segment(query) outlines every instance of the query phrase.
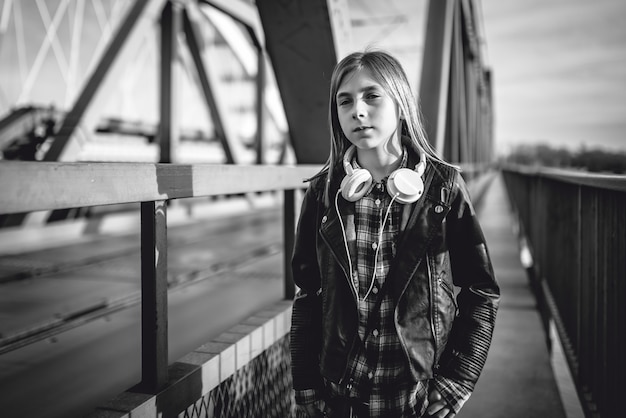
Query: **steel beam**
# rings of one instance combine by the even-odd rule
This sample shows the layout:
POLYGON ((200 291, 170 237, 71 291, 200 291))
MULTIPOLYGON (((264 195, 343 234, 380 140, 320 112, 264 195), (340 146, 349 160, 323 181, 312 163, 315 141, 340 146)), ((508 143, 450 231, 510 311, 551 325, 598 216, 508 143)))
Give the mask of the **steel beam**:
POLYGON ((264 36, 257 11, 253 5, 243 0, 199 0, 203 3, 208 4, 246 26, 249 30, 254 43, 257 43, 264 47, 265 41, 264 36))
POLYGON ((430 142, 442 156, 446 156, 444 141, 448 127, 450 68, 451 59, 454 9, 456 0, 430 0, 428 7, 427 24, 419 93, 422 111, 425 121, 427 136, 430 142))
POLYGON ((256 0, 265 35, 267 51, 272 63, 281 95, 289 128, 292 144, 298 163, 312 163, 317 164, 325 162, 329 154, 328 99, 331 74, 338 57, 333 36, 333 19, 337 18, 330 11, 326 0, 297 0, 288 2, 269 0, 256 0))
POLYGON ((222 36, 248 75, 257 77, 256 105, 257 115, 261 119, 257 119, 257 163, 264 163, 264 140, 263 136, 266 116, 270 117, 280 130, 286 130, 287 126, 283 116, 284 112, 282 104, 274 100, 272 96, 266 94, 268 75, 271 70, 267 67, 268 63, 265 51, 265 39, 258 11, 255 5, 247 3, 242 0, 201 0, 216 10, 229 16, 232 20, 245 27, 250 38, 252 45, 240 35, 239 31, 234 32, 221 20, 215 19, 211 9, 207 8, 200 11, 222 36), (256 54, 256 65, 252 64, 251 54, 256 54), (263 103, 263 107, 259 107, 259 103, 263 103))
POLYGON ((256 100, 255 104, 256 124, 255 142, 256 154, 256 163, 261 164, 265 163, 264 137, 265 107, 271 112, 272 108, 265 103, 266 69, 264 46, 265 42, 257 10, 255 6, 240 0, 220 1, 203 1, 218 11, 227 15, 232 21, 244 26, 250 38, 252 46, 240 30, 220 19, 215 18, 215 14, 209 10, 194 9, 195 15, 204 16, 222 36, 248 76, 255 76, 255 88, 256 100), (252 56, 256 56, 256 65, 253 64, 252 56))
POLYGON ((73 161, 78 150, 76 142, 78 131, 78 126, 82 125, 84 129, 83 136, 91 134, 95 129, 99 117, 98 109, 94 109, 93 103, 97 101, 96 96, 103 94, 109 94, 112 86, 120 80, 114 75, 119 75, 125 64, 132 61, 133 56, 139 47, 142 39, 154 23, 166 0, 136 0, 121 23, 91 75, 79 95, 72 108, 66 115, 44 160, 49 161, 73 161))
POLYGON ((213 86, 216 82, 205 65, 202 55, 201 47, 202 43, 192 20, 187 10, 183 10, 183 25, 188 47, 195 65, 205 102, 208 108, 215 128, 216 134, 222 145, 225 155, 227 164, 232 164, 237 163, 237 159, 233 152, 233 148, 230 142, 234 140, 233 135, 224 119, 225 112, 221 108, 220 103, 213 90, 213 86))

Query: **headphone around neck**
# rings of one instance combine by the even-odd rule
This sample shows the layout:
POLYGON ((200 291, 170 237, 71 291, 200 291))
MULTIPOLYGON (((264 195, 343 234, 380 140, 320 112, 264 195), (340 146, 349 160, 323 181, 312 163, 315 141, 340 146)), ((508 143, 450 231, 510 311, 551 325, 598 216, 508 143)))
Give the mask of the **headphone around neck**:
MULTIPOLYGON (((386 183, 388 192, 391 197, 403 204, 412 203, 418 200, 424 192, 424 186, 422 178, 425 171, 426 165, 426 156, 423 151, 420 156, 420 161, 413 170, 406 168, 399 168, 390 174, 386 183)), ((341 183, 340 188, 343 198, 351 202, 354 202, 360 199, 368 193, 373 182, 373 178, 371 174, 367 169, 361 168, 353 168, 352 163, 356 150, 355 145, 351 145, 345 153, 343 159, 343 164, 346 174, 341 183)))

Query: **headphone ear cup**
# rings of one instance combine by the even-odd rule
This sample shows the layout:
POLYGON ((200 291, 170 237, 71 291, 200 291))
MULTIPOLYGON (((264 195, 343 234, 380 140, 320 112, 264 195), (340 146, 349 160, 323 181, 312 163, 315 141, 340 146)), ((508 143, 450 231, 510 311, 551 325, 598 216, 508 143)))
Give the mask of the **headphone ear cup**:
POLYGON ((353 202, 362 198, 368 191, 373 181, 371 174, 365 169, 355 169, 351 175, 346 175, 342 181, 340 186, 342 195, 347 201, 353 202))
POLYGON ((416 171, 405 168, 401 168, 393 172, 389 177, 387 184, 388 193, 398 201, 403 204, 412 203, 418 200, 424 192, 424 185, 421 176, 416 171))

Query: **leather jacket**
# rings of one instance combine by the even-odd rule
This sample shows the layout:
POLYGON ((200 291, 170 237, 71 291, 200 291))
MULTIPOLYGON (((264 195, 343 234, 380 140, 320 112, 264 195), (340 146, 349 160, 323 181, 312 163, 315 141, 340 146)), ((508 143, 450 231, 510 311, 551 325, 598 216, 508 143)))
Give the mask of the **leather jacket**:
MULTIPOLYGON (((416 203, 404 205, 401 231, 398 237, 397 253, 385 282, 395 304, 395 326, 406 357, 408 366, 415 380, 431 379, 438 374, 457 381, 472 390, 483 368, 491 341, 500 293, 494 274, 483 234, 477 220, 463 180, 456 170, 430 159, 424 175, 425 192, 416 203), (455 299, 455 285, 461 290, 455 299)), ((330 178, 330 205, 325 205, 323 195, 328 172, 313 179, 303 199, 292 260, 293 278, 299 289, 294 300, 290 335, 293 385, 295 390, 323 388, 323 378, 341 385, 345 383, 348 361, 358 341, 358 314, 356 298, 351 286, 348 262, 343 236, 339 222, 343 222, 347 236, 354 227, 354 204, 339 197, 340 219, 333 201, 344 173, 337 171, 330 178)))

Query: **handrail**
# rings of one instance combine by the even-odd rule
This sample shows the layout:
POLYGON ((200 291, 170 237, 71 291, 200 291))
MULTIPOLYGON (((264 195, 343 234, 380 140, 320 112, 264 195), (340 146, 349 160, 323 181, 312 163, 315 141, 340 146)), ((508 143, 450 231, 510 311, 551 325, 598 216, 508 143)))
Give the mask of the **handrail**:
POLYGON ((0 161, 0 214, 124 203, 140 202, 275 190, 287 190, 305 187, 303 180, 310 177, 321 168, 315 165, 285 166, 255 165, 246 166, 240 165, 127 163, 73 163, 0 161))
POLYGON ((142 381, 134 390, 154 394, 168 383, 167 244, 167 200, 173 199, 276 190, 284 190, 283 226, 284 246, 284 298, 291 299, 295 291, 289 268, 290 256, 294 243, 296 211, 295 190, 306 187, 303 180, 312 176, 319 170, 319 166, 278 166, 260 165, 248 166, 196 164, 105 163, 21 162, 0 162, 0 214, 124 203, 141 202, 141 275, 142 381))
POLYGON ((610 190, 621 191, 626 191, 626 175, 599 173, 591 173, 586 171, 571 169, 557 168, 541 166, 531 166, 515 164, 503 164, 502 169, 525 175, 535 176, 548 178, 572 184, 610 190))
POLYGON ((613 416, 612 411, 619 411, 620 389, 614 382, 626 373, 626 363, 622 361, 626 340, 622 331, 626 310, 622 300, 626 286, 626 265, 622 256, 626 251, 626 176, 585 173, 579 171, 539 167, 505 166, 502 171, 511 202, 520 220, 520 232, 532 254, 531 281, 538 293, 540 304, 557 331, 583 406, 589 416, 613 416))

